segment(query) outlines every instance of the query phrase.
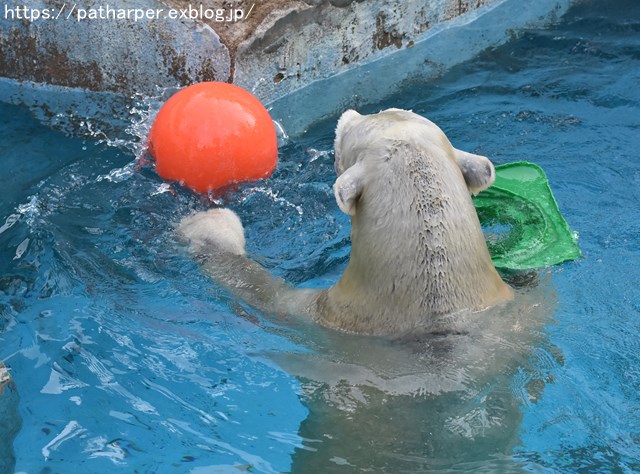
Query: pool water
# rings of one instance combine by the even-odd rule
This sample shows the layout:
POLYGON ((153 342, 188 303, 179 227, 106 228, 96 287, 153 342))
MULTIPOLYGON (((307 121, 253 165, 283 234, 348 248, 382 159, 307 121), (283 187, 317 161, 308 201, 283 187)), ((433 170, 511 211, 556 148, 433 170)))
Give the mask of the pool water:
POLYGON ((420 344, 341 335, 316 327, 271 321, 214 285, 190 257, 172 230, 182 217, 217 204, 237 210, 245 225, 249 250, 260 263, 299 286, 324 286, 337 281, 349 258, 349 222, 333 201, 333 121, 321 124, 281 148, 279 168, 271 178, 212 201, 161 181, 148 163, 135 158, 137 143, 66 136, 39 124, 21 107, 0 103, 0 154, 4 167, 0 200, 0 356, 13 380, 1 394, 0 472, 55 473, 78 472, 445 472, 640 472, 640 159, 640 4, 631 0, 599 0, 577 6, 555 27, 531 31, 454 69, 434 81, 409 83, 391 98, 360 111, 373 112, 390 106, 412 109, 439 124, 458 148, 490 156, 497 164, 527 159, 544 167, 563 215, 578 234, 584 258, 546 270, 519 292, 520 306, 514 315, 495 312, 490 329, 468 339, 424 341, 420 344), (501 328, 519 316, 527 327, 519 333, 501 328))

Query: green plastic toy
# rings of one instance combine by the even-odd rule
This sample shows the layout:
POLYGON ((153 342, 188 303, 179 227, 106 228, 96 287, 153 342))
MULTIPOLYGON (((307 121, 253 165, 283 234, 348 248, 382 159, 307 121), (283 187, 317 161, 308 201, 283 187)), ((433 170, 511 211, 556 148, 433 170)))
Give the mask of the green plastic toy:
POLYGON ((545 267, 577 259, 581 254, 574 235, 559 210, 543 170, 537 165, 526 162, 518 162, 496 166, 496 180, 492 186, 473 198, 476 209, 485 234, 494 265, 500 270, 522 270, 545 267))

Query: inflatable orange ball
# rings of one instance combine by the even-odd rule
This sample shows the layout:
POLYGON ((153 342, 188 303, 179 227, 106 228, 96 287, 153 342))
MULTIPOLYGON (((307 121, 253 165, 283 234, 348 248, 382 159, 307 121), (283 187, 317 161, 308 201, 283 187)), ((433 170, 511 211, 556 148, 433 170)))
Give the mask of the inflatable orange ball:
POLYGON ((151 128, 149 136, 149 151, 156 161, 156 172, 165 179, 178 181, 198 192, 208 192, 235 183, 258 180, 270 176, 277 165, 277 139, 275 127, 269 113, 256 97, 238 86, 220 82, 203 82, 183 89, 172 96, 161 108, 151 128))

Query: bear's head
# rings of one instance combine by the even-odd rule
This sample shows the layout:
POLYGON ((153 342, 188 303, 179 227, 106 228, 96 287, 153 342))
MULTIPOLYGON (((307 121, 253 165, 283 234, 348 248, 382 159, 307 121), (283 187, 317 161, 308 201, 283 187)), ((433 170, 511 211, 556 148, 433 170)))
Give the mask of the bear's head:
MULTIPOLYGON (((341 210, 350 215, 354 215, 357 202, 374 170, 387 163, 398 171, 397 163, 391 163, 398 151, 403 145, 410 151, 417 151, 431 167, 444 165, 454 173, 449 176, 440 177, 451 181, 462 180, 470 192, 475 194, 489 187, 495 180, 495 172, 493 164, 485 157, 458 150, 453 147, 444 133, 437 125, 423 117, 410 111, 392 108, 373 115, 362 115, 353 110, 346 111, 339 120, 336 128, 335 151, 335 168, 338 178, 334 187, 335 196, 341 210)), ((406 157, 399 156, 406 161, 406 157)))

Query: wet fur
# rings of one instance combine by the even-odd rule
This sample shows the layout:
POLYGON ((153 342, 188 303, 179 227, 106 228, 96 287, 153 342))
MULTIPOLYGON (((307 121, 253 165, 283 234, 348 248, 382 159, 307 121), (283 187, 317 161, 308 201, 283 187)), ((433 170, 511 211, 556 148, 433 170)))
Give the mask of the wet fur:
POLYGON ((397 335, 416 330, 446 331, 451 322, 449 315, 464 310, 482 310, 511 298, 511 290, 500 278, 491 261, 470 194, 488 187, 496 177, 489 159, 454 149, 446 136, 435 124, 414 113, 397 109, 390 109, 373 115, 365 116, 353 111, 346 111, 338 122, 335 145, 337 179, 334 188, 337 203, 342 210, 351 216, 351 254, 348 267, 337 284, 325 290, 297 290, 273 275, 244 255, 244 237, 242 231, 238 235, 237 217, 227 210, 217 209, 185 218, 178 229, 190 243, 193 251, 202 256, 205 269, 219 282, 260 310, 281 315, 307 316, 328 327, 354 333, 374 335, 397 335))

